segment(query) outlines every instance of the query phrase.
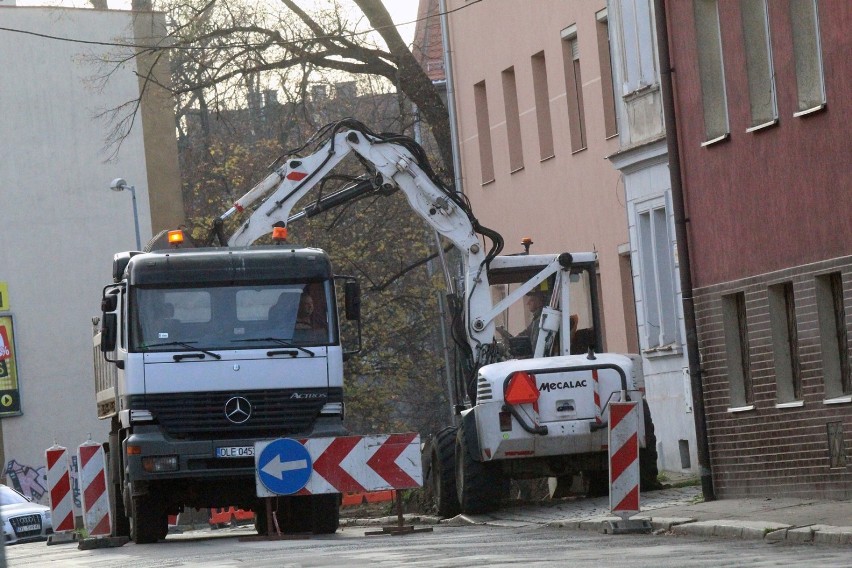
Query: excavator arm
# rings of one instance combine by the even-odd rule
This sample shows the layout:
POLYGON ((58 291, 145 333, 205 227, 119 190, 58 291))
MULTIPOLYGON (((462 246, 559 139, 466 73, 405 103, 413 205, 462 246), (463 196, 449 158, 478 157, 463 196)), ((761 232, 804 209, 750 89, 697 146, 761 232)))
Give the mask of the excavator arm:
MULTIPOLYGON (((486 266, 502 247, 502 238, 495 232, 479 225, 463 196, 444 187, 432 172, 419 145, 407 137, 377 135, 355 121, 349 120, 339 124, 350 128, 335 128, 318 150, 308 156, 288 159, 263 180, 235 202, 234 206, 220 217, 220 221, 261 201, 248 218, 228 240, 228 246, 247 246, 268 233, 273 225, 283 226, 304 214, 291 215, 293 207, 349 154, 354 153, 372 170, 368 178, 324 199, 340 204, 379 188, 402 190, 412 209, 441 235, 450 241, 461 253, 464 260, 464 324, 467 340, 477 367, 487 362, 489 347, 493 343, 495 329, 486 266), (478 235, 482 235, 492 240, 492 249, 486 253, 478 235)), ((306 209, 328 209, 319 202, 306 209)))

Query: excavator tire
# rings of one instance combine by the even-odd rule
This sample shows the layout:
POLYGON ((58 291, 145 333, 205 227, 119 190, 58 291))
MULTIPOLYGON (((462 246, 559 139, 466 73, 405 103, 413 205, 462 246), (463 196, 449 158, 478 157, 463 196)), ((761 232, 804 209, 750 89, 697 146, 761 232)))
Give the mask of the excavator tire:
POLYGON ((492 511, 498 508, 500 500, 507 491, 508 479, 504 479, 498 464, 476 461, 469 450, 464 424, 458 430, 456 441, 456 486, 460 508, 463 513, 477 514, 492 511))
POLYGON ((430 457, 431 463, 431 475, 430 482, 437 508, 437 514, 443 518, 449 518, 459 514, 460 510, 456 486, 455 457, 455 447, 457 431, 456 427, 448 427, 434 434, 432 441, 432 449, 430 457))
POLYGON ((643 407, 644 411, 643 416, 646 441, 646 446, 639 449, 640 475, 640 490, 644 491, 657 490, 662 488, 662 484, 658 480, 659 473, 657 461, 658 457, 656 446, 656 437, 649 407, 647 401, 643 401, 643 407))

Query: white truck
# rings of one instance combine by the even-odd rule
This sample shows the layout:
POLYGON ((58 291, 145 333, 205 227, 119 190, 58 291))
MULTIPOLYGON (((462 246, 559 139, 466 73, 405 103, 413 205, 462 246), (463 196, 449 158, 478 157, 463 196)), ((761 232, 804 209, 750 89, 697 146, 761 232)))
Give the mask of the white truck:
MULTIPOLYGON (((248 449, 258 437, 341 435, 343 350, 340 344, 333 273, 325 252, 287 247, 247 247, 271 230, 369 194, 402 191, 413 210, 461 253, 463 276, 451 282, 448 296, 459 357, 452 395, 455 423, 434 434, 424 448, 424 470, 441 515, 492 510, 506 493, 509 480, 551 476, 563 481, 582 471, 595 493, 607 491, 607 403, 612 400, 642 400, 642 376, 637 357, 603 353, 594 253, 500 256, 501 235, 479 224, 463 195, 445 187, 431 169, 422 147, 406 136, 376 134, 357 121, 347 119, 321 129, 314 152, 304 157, 290 155, 216 221, 219 240, 225 245, 224 220, 252 206, 254 211, 227 241, 228 248, 117 254, 111 284, 104 288, 102 327, 95 340, 109 363, 97 361, 99 417, 111 419, 110 483, 125 498, 116 500, 116 518, 130 521, 117 530, 130 532, 138 542, 150 542, 165 533, 165 515, 184 506, 256 506, 248 449), (326 337, 306 344, 297 338, 292 310, 290 327, 260 331, 278 297, 298 296, 307 289, 325 311, 326 337), (293 207, 352 153, 367 167, 366 175, 333 194, 324 195, 293 215, 293 207), (504 328, 521 328, 525 316, 518 303, 530 292, 546 294, 546 303, 529 334, 512 337, 504 328), (254 419, 236 423, 247 404, 265 414, 262 428, 254 419), (172 304, 163 309, 170 323, 145 324, 157 304, 172 304)), ((279 513, 318 533, 337 529, 337 501, 327 496, 280 498, 279 513)), ((639 433, 644 479, 656 479, 656 460, 647 411, 639 433)), ((346 283, 349 317, 358 318, 358 285, 350 279, 346 283)))

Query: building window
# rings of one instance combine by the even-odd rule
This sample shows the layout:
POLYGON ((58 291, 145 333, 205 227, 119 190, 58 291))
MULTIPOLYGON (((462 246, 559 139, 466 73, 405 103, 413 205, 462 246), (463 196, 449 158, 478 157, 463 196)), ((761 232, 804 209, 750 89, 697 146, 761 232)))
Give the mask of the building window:
POLYGON ((848 344, 848 329, 846 325, 846 311, 844 305, 844 292, 840 272, 818 276, 815 278, 817 310, 822 361, 822 368, 825 386, 825 399, 832 399, 852 395, 852 376, 850 376, 850 362, 848 344))
POLYGON ((510 171, 514 172, 523 168, 523 153, 519 109, 515 74, 514 67, 510 67, 502 72, 502 82, 508 141, 510 171))
POLYGON ((546 62, 543 51, 532 56, 531 60, 534 94, 535 100, 539 142, 541 161, 554 156, 554 144, 553 139, 546 62))
POLYGON ((656 57, 654 49, 655 41, 652 29, 652 19, 649 0, 622 0, 619 4, 621 11, 622 30, 623 42, 621 55, 623 72, 622 94, 626 95, 643 89, 656 83, 656 57))
POLYGON ((744 38, 751 118, 750 131, 776 123, 778 118, 770 33, 766 0, 741 0, 741 18, 744 38))
POLYGON ((586 116, 583 110, 583 80, 580 74, 580 44, 577 40, 577 26, 569 26, 562 31, 562 65, 565 71, 565 95, 568 102, 568 127, 571 132, 571 152, 578 152, 586 147, 586 116))
POLYGON ((618 134, 613 78, 607 9, 604 9, 596 14, 596 27, 600 70, 605 133, 605 137, 609 138, 618 134))
POLYGON ((673 250, 668 223, 667 208, 663 206, 650 209, 638 214, 638 254, 640 263, 644 325, 644 349, 648 352, 672 352, 678 340, 678 325, 673 263, 673 250))
POLYGON ((795 116, 809 113, 824 107, 826 101, 819 28, 819 21, 816 0, 790 0, 789 4, 793 38, 798 98, 798 111, 795 116))
POLYGON ((768 287, 768 295, 772 348, 776 380, 776 402, 781 404, 802 400, 801 383, 801 371, 799 358, 798 339, 795 310, 794 291, 791 281, 768 287))
POLYGON ((730 392, 730 409, 737 409, 749 408, 753 401, 750 367, 748 333, 746 314, 745 297, 743 292, 722 296, 722 311, 728 376, 730 392))
POLYGON ((698 63, 705 130, 704 146, 725 139, 729 135, 727 104, 725 91, 724 70, 717 0, 694 0, 693 4, 696 30, 698 63))
POLYGON ((482 180, 482 185, 494 181, 494 169, 493 154, 490 127, 490 123, 485 80, 474 85, 474 98, 479 144, 480 165, 482 180))

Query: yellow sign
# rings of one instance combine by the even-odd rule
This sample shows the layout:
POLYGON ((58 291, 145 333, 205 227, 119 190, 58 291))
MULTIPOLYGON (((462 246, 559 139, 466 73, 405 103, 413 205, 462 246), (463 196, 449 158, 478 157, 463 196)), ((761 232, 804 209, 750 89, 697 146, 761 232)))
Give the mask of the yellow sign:
POLYGON ((19 390, 14 342, 14 336, 12 316, 0 316, 0 417, 8 415, 15 415, 21 413, 19 390))
POLYGON ((10 307, 9 308, 8 286, 6 282, 0 281, 0 311, 9 311, 10 307))

